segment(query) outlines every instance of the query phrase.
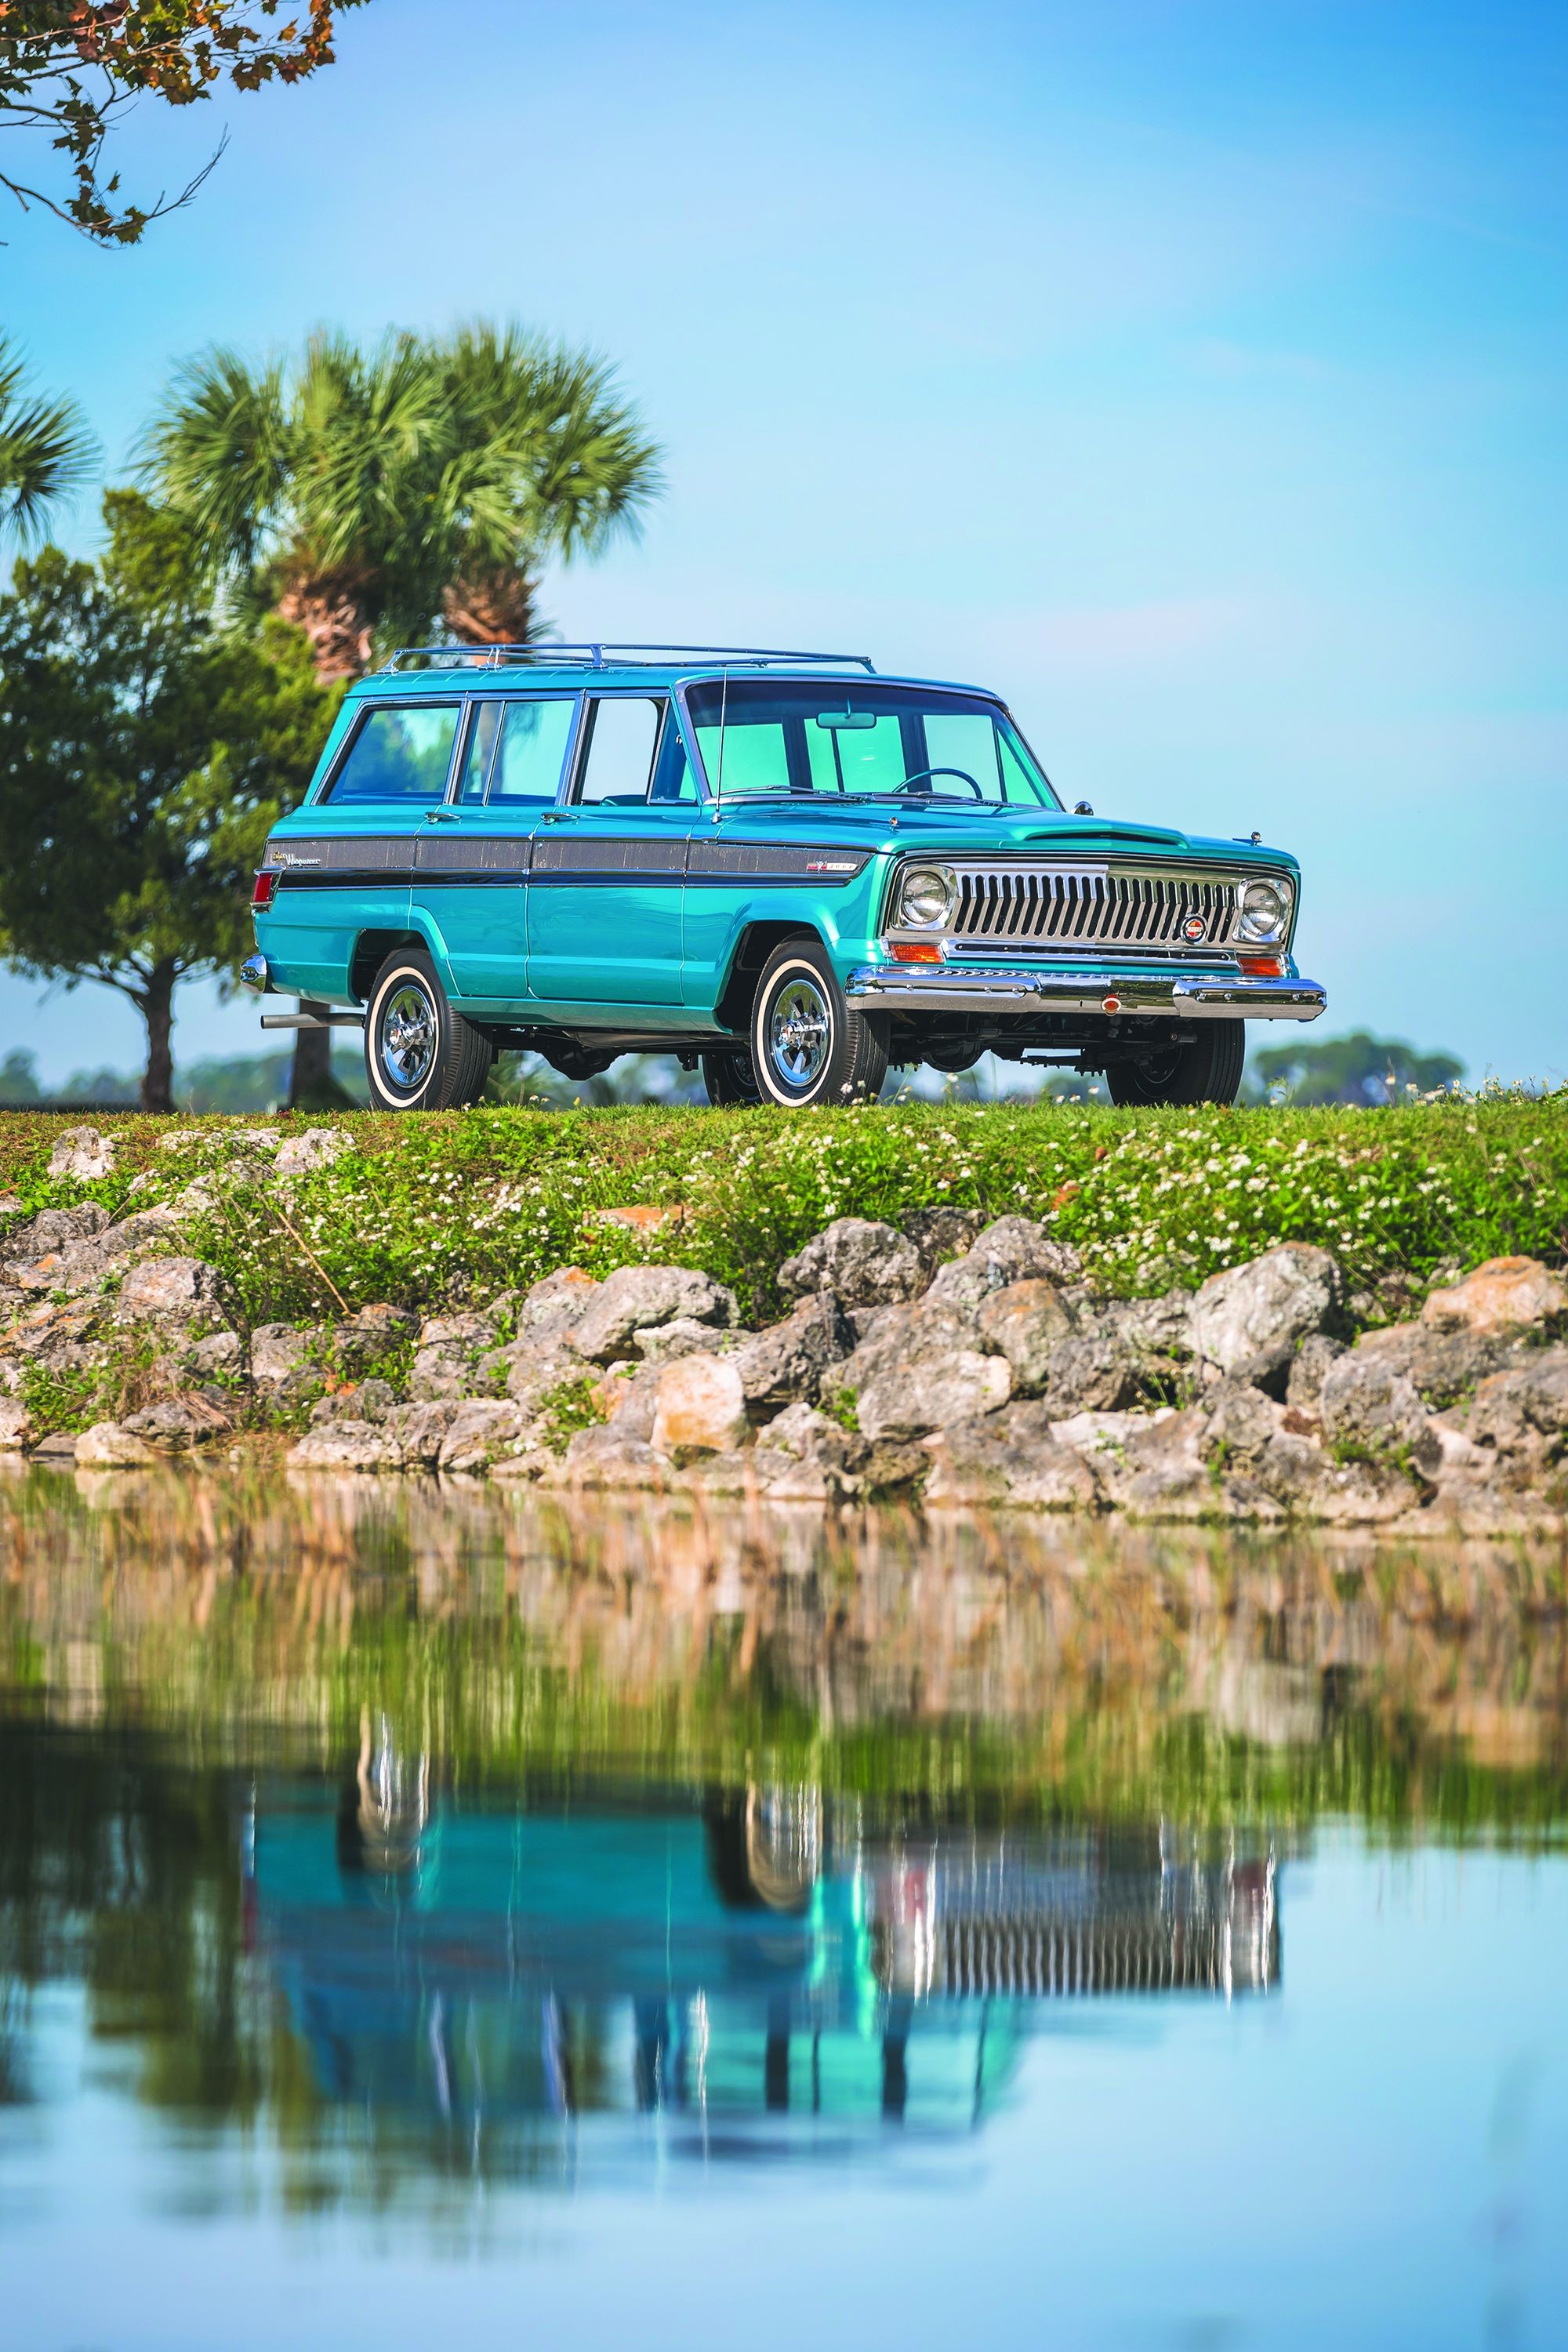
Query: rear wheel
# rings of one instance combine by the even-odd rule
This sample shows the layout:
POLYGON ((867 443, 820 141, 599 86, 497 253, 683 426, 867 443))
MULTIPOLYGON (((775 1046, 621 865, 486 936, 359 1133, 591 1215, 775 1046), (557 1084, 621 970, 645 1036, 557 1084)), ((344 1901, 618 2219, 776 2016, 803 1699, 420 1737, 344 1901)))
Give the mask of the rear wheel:
POLYGON ((1159 1049, 1137 1059, 1108 1064, 1106 1076, 1113 1102, 1121 1107, 1161 1106, 1233 1105, 1239 1090, 1245 1057, 1245 1022, 1224 1019, 1204 1022, 1193 1041, 1159 1049))
POLYGON ((429 956, 420 949, 395 950, 381 966, 370 994, 365 1026, 365 1066, 373 1106, 384 1109, 443 1109, 474 1103, 483 1090, 494 1056, 492 1043, 449 1004, 429 956))
POLYGON ((751 1060, 763 1099, 792 1108, 876 1099, 888 1067, 888 1021, 863 1016, 847 1003, 825 949, 816 940, 793 939, 782 942, 764 964, 754 1002, 751 1027, 751 1060))
POLYGON ((757 1105, 763 1099, 749 1051, 740 1050, 705 1052, 701 1056, 701 1074, 710 1104, 715 1107, 744 1107, 757 1105))

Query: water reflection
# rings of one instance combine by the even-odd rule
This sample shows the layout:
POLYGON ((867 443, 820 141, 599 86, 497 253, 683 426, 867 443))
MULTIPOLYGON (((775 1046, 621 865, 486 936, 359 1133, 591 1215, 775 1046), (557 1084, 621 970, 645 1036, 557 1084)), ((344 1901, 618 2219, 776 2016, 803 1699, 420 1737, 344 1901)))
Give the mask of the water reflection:
MULTIPOLYGON (((484 1492, 32 1477, 0 1494, 0 2108, 47 2123, 93 2082, 214 2152, 241 2140, 276 2155, 271 2189, 215 2165, 199 2177, 208 2206, 374 2210, 421 2183, 561 2185, 610 2147, 625 2166, 789 2158, 892 2165, 899 2148, 978 2149, 1024 2105, 1031 2053, 1097 2021, 1289 2012, 1280 1919, 1326 1820, 1355 1819, 1369 1844, 1473 1843, 1555 1853, 1568 1810, 1561 1559, 1515 1549, 1415 1549, 953 1519, 713 1517, 655 1503, 570 1512, 484 1492)), ((0 2115, 0 2231, 11 2227, 21 2145, 0 2115)))
POLYGON ((1265 1993, 1280 1977, 1277 1861, 1268 1840, 1183 1836, 1165 1824, 979 1831, 963 1821, 894 1827, 864 1801, 828 1800, 812 1785, 690 1792, 591 1790, 512 1811, 433 1792, 427 1759, 405 1759, 382 1738, 337 1797, 284 1787, 260 1792, 247 1822, 245 1904, 256 1948, 287 2007, 322 2100, 378 2110, 473 2140, 525 2117, 659 2112, 690 2127, 668 2145, 735 2153, 759 2117, 892 2123, 946 2132, 973 2127, 1006 2091, 1019 2047, 1045 2002, 1114 1993, 1265 1993))

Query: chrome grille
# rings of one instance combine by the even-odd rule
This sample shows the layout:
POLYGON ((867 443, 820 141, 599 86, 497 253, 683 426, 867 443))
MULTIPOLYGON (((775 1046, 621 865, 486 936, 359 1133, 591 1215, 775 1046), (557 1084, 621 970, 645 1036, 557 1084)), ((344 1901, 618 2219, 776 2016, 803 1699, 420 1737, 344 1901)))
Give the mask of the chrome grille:
POLYGON ((984 863, 951 861, 958 884, 957 902, 946 935, 956 942, 1133 950, 1158 953, 1217 948, 1229 940, 1237 906, 1237 877, 1164 867, 1035 862, 984 863), (1202 937, 1189 940, 1183 928, 1194 918, 1203 924, 1202 937))

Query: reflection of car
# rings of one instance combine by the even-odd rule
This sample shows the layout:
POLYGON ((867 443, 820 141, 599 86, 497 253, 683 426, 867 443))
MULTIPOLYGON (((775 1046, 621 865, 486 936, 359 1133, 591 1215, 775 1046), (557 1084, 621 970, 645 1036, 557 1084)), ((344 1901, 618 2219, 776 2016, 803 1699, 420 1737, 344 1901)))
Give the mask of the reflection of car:
POLYGON ((1240 1081, 1246 1018, 1312 1019, 1325 1000, 1291 961, 1300 875, 1286 853, 1065 811, 1001 700, 979 689, 875 677, 868 662, 762 652, 592 647, 437 649, 402 658, 348 694, 304 805, 274 830, 257 884, 250 984, 314 1000, 317 1017, 363 1022, 372 1097, 386 1108, 437 1108, 476 1098, 498 1047, 531 1046, 569 1076, 590 1076, 632 1048, 700 1057, 712 1099, 803 1105, 876 1094, 889 1062, 964 1070, 985 1050, 1105 1072, 1118 1101, 1231 1101, 1240 1081))
POLYGON ((324 2095, 427 2117, 654 2108, 714 2121, 789 2112, 851 2122, 889 2116, 939 2129, 969 2127, 1005 2088, 1019 2045, 1053 1996, 1097 1992, 1268 1991, 1279 1979, 1273 1853, 1179 1853, 1164 1831, 993 1832, 928 1825, 915 1837, 868 1829, 858 1807, 835 1807, 813 1789, 584 1801, 513 1812, 437 1801, 390 1836, 363 1830, 365 1773, 336 1811, 314 1790, 258 1804, 247 1838, 249 1905, 258 1948, 286 1995, 324 2095))

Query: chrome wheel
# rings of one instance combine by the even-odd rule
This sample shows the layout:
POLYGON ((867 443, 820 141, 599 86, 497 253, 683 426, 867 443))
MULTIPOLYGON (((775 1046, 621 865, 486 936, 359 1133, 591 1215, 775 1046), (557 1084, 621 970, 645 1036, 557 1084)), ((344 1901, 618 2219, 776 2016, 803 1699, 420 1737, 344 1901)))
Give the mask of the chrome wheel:
POLYGON ((424 991, 412 982, 405 982, 392 992, 383 1006, 378 1025, 378 1054, 387 1083, 400 1093, 416 1093, 427 1079, 437 1054, 437 1024, 436 1007, 424 991))
POLYGON ((832 1024, 830 1009, 821 991, 811 980, 798 975, 790 979, 775 998, 768 1014, 768 1045, 771 1062, 780 1080, 792 1090, 805 1091, 815 1084, 826 1066, 831 1047, 832 1024))

